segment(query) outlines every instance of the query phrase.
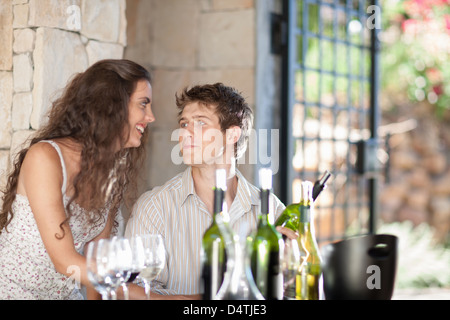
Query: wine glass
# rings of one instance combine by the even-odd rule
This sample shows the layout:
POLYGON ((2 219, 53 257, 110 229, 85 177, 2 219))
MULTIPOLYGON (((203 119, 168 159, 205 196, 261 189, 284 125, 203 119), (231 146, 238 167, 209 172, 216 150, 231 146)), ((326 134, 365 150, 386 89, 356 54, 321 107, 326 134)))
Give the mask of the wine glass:
POLYGON ((88 278, 95 288, 102 296, 103 300, 116 300, 116 290, 121 282, 121 273, 117 271, 117 257, 113 242, 108 239, 99 239, 101 240, 89 242, 86 255, 87 271, 88 278))
POLYGON ((113 250, 114 254, 115 261, 113 262, 115 266, 114 268, 118 277, 120 281, 119 285, 121 285, 123 289, 124 295, 125 300, 128 300, 128 288, 126 284, 128 281, 131 275, 133 267, 133 259, 130 241, 128 239, 116 236, 111 239, 111 250, 113 250))
POLYGON ((128 283, 132 283, 138 276, 141 271, 145 265, 145 254, 143 242, 142 238, 138 235, 128 238, 130 246, 131 254, 131 263, 129 267, 130 275, 127 281, 124 283, 122 285, 124 293, 124 299, 129 301, 128 287, 128 283))
POLYGON ((283 241, 285 242, 284 251, 282 259, 283 282, 284 296, 284 300, 292 300, 296 298, 296 280, 300 265, 301 265, 301 252, 299 248, 298 243, 296 239, 291 239, 287 238, 283 241))
POLYGON ((145 256, 143 269, 139 272, 139 277, 144 283, 145 292, 148 300, 150 300, 150 292, 151 282, 157 277, 164 267, 165 263, 165 248, 162 236, 158 234, 148 234, 141 236, 144 247, 144 256, 145 256))

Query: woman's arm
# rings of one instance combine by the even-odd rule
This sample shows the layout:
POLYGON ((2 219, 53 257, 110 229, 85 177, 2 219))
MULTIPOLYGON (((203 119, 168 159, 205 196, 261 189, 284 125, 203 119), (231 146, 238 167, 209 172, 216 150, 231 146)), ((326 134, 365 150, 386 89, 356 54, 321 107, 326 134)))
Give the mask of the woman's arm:
POLYGON ((24 160, 21 170, 19 182, 23 187, 23 191, 27 197, 43 242, 52 262, 58 272, 69 277, 73 275, 73 270, 79 270, 80 282, 87 287, 91 286, 87 278, 86 265, 86 259, 76 251, 74 244, 73 237, 69 225, 66 223, 62 225, 63 231, 60 226, 66 217, 61 189, 63 181, 62 169, 59 156, 55 149, 50 145, 45 143, 39 143, 32 146, 29 150, 24 160))

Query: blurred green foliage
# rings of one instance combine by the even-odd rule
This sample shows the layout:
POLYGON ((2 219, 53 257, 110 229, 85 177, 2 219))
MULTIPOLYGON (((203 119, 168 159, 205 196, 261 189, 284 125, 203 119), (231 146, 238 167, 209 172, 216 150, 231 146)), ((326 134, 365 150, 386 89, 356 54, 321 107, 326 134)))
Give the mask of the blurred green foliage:
POLYGON ((396 280, 396 288, 414 288, 441 287, 450 288, 450 251, 446 246, 439 243, 434 238, 434 230, 428 224, 424 223, 414 227, 411 221, 406 221, 387 224, 382 225, 377 231, 377 233, 391 234, 397 236, 399 240, 397 252, 398 256, 396 280))

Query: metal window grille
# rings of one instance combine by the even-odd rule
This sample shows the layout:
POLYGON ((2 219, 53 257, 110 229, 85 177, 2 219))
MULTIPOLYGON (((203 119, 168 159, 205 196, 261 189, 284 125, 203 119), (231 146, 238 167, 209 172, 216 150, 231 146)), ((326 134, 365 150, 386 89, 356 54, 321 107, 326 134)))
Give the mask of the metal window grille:
POLYGON ((374 16, 380 8, 378 1, 350 0, 283 0, 283 14, 273 19, 273 52, 282 54, 283 83, 282 122, 281 140, 288 142, 282 145, 280 173, 285 182, 282 187, 281 198, 286 204, 298 201, 300 181, 305 180, 316 181, 326 169, 332 172, 333 177, 325 191, 320 195, 315 204, 316 220, 316 234, 319 244, 357 234, 375 232, 378 169, 376 160, 378 115, 378 26, 374 22, 374 16))

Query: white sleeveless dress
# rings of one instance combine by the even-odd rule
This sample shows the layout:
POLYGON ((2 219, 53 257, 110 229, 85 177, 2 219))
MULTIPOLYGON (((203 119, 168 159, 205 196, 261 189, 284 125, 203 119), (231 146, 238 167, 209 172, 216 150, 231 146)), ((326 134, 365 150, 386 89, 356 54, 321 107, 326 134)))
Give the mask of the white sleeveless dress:
MULTIPOLYGON (((77 270, 77 266, 70 266, 68 271, 74 275, 69 278, 57 272, 45 248, 28 201, 27 197, 17 194, 12 206, 14 216, 7 228, 8 232, 3 229, 0 235, 0 300, 54 300, 65 299, 70 300, 83 299, 80 289, 80 284, 75 281, 77 270)), ((108 213, 106 209, 102 212, 103 218, 95 225, 89 225, 89 213, 73 202, 71 206, 72 212, 69 222, 74 241, 74 245, 78 253, 83 254, 84 245, 97 236, 105 227, 108 213)), ((64 180, 62 190, 64 204, 68 204, 69 198, 66 194, 67 175, 64 161, 59 147, 54 141, 41 141, 52 144, 60 156, 64 180)))

